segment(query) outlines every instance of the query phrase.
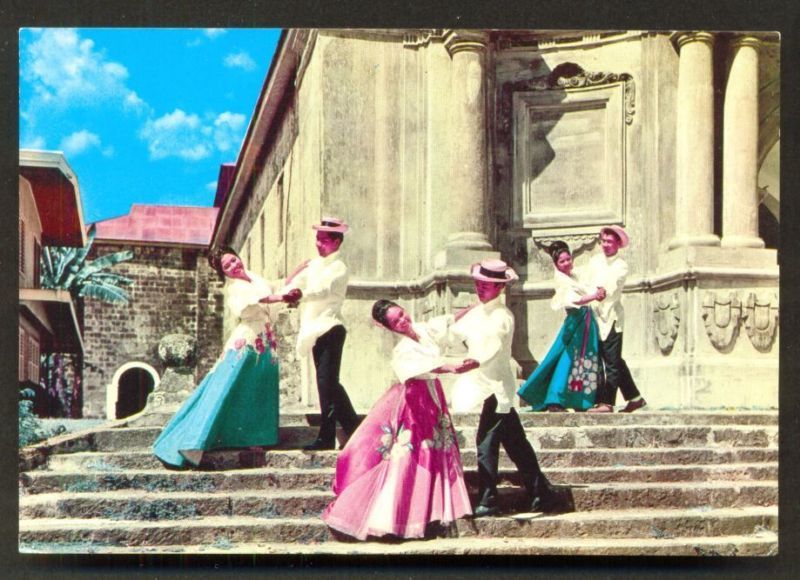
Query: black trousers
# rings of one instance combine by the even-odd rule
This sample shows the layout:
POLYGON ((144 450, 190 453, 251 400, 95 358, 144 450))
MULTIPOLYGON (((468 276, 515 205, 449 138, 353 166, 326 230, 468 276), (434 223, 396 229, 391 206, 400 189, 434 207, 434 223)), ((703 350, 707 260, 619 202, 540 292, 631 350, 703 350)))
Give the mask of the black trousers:
POLYGON ((508 413, 497 413, 497 398, 493 395, 486 399, 480 417, 476 440, 478 465, 479 487, 478 503, 482 505, 493 506, 497 499, 497 480, 500 443, 501 443, 522 476, 523 482, 531 498, 545 493, 549 484, 541 470, 535 453, 527 438, 516 410, 512 408, 508 413))
POLYGON ((346 329, 341 325, 337 325, 318 338, 312 350, 314 360, 321 413, 321 420, 318 440, 327 445, 333 445, 335 441, 336 423, 340 424, 348 438, 357 428, 359 421, 347 394, 339 381, 339 377, 343 347, 346 336, 346 329))
POLYGON ((596 404, 608 404, 613 406, 615 404, 617 389, 621 390, 624 399, 628 401, 640 395, 626 363, 622 357, 622 348, 623 334, 616 331, 617 327, 613 326, 607 338, 599 342, 599 353, 605 369, 605 379, 598 387, 596 399, 596 404))

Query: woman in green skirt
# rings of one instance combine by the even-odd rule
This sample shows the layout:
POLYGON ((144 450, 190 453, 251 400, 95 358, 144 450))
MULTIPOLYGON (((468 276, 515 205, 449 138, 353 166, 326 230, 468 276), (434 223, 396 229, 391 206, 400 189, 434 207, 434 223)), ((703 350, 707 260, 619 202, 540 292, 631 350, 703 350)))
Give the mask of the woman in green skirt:
POLYGON ((275 445, 278 440, 279 370, 272 324, 275 306, 270 305, 280 302, 293 303, 297 298, 294 294, 274 295, 272 289, 262 278, 247 270, 238 255, 232 249, 224 248, 213 251, 209 257, 209 262, 222 278, 227 280, 226 291, 227 305, 239 323, 227 341, 219 360, 164 428, 153 447, 155 455, 165 464, 176 467, 198 466, 205 450, 275 445))
POLYGON ((566 242, 559 240, 552 243, 548 249, 555 267, 554 279, 555 293, 550 306, 555 310, 566 310, 566 318, 550 349, 532 374, 518 390, 518 395, 532 405, 534 411, 564 412, 569 408, 583 412, 593 406, 598 386, 603 379, 603 369, 599 358, 597 325, 588 304, 593 301, 602 301, 606 295, 605 288, 591 288, 581 282, 573 270, 572 255, 566 242))

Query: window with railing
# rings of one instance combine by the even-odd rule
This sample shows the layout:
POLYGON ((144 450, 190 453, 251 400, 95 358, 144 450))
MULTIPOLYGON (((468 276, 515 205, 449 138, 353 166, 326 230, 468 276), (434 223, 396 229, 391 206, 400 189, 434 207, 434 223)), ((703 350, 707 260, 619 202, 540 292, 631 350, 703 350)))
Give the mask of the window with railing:
POLYGON ((28 372, 27 379, 35 383, 39 383, 40 355, 40 348, 39 341, 33 336, 29 336, 28 339, 28 372))
POLYGON ((27 360, 26 356, 27 342, 27 336, 24 330, 20 326, 19 331, 19 338, 18 345, 19 349, 18 358, 19 363, 18 370, 18 381, 22 382, 26 379, 27 371, 26 364, 27 360))

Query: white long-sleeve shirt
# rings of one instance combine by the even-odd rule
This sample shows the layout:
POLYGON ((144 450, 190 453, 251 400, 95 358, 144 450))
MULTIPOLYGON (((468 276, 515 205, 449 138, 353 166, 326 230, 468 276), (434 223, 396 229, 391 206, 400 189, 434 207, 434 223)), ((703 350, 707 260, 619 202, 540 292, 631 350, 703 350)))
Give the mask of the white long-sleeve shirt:
POLYGON ((335 326, 345 324, 341 311, 347 290, 348 274, 346 264, 338 257, 338 251, 323 257, 313 258, 306 267, 286 286, 285 291, 297 288, 304 292, 300 305, 300 328, 298 333, 297 346, 298 353, 302 356, 310 353, 317 339, 335 326))
POLYGON ((246 272, 251 282, 237 278, 230 279, 225 290, 226 294, 226 304, 231 313, 240 321, 224 345, 224 350, 235 348, 238 341, 244 339, 244 344, 254 345, 256 338, 265 332, 265 326, 274 319, 277 307, 259 302, 263 298, 273 294, 272 288, 263 278, 247 270, 246 272))
POLYGON ((451 409, 456 412, 480 412, 485 400, 494 394, 498 400, 497 413, 506 413, 511 409, 513 398, 516 392, 515 363, 512 358, 511 349, 514 330, 514 316, 498 297, 493 300, 476 306, 450 327, 451 340, 461 340, 465 342, 468 350, 467 358, 476 359, 480 364, 480 368, 458 375, 451 392, 451 409))
POLYGON ((595 316, 601 340, 606 339, 615 323, 617 332, 623 332, 624 316, 624 310, 621 303, 622 293, 629 268, 625 261, 617 254, 611 257, 607 257, 601 253, 592 257, 582 275, 581 281, 591 287, 603 287, 606 291, 606 296, 604 300, 591 302, 591 307, 595 316))

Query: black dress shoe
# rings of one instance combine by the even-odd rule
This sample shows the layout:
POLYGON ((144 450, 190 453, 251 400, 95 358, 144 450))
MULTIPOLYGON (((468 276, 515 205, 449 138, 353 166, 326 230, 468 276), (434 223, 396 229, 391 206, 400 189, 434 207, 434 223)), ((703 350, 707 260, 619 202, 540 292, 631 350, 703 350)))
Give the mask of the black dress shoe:
POLYGON ((499 507, 495 506, 478 505, 475 509, 473 513, 473 517, 487 517, 496 515, 499 511, 499 507))
POLYGON ((573 498, 569 489, 549 488, 546 493, 532 497, 531 504, 529 510, 531 512, 540 512, 553 514, 560 513, 567 513, 575 511, 573 498))
POLYGON ((331 450, 335 449, 335 442, 326 443, 318 439, 310 444, 304 446, 302 450, 310 451, 331 450))

